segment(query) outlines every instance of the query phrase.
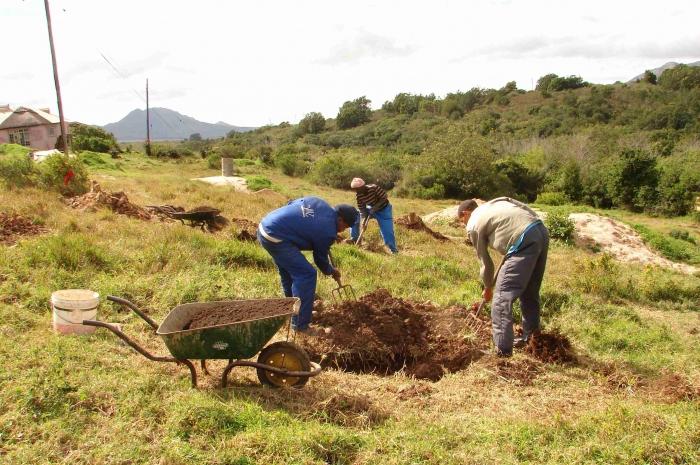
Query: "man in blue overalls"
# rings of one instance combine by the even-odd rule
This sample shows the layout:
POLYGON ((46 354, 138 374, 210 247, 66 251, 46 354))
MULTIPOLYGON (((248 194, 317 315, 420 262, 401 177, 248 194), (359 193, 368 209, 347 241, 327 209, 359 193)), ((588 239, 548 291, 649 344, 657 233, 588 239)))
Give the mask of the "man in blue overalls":
POLYGON ((292 326, 295 331, 315 335, 314 329, 309 327, 312 317, 313 304, 318 273, 302 254, 302 250, 313 250, 313 261, 323 274, 332 276, 336 280, 340 279, 340 271, 332 266, 329 260, 330 247, 336 240, 338 233, 344 231, 356 222, 359 214, 353 206, 341 204, 334 208, 322 199, 315 197, 305 197, 288 202, 287 205, 271 212, 261 220, 257 235, 259 242, 271 256, 279 271, 282 287, 286 297, 300 297, 301 304, 299 315, 292 317, 292 326))

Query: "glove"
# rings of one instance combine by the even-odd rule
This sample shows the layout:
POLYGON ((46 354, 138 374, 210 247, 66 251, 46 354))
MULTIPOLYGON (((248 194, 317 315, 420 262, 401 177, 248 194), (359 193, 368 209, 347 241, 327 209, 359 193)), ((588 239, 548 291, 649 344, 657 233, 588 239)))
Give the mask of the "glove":
POLYGON ((482 298, 485 300, 483 301, 489 302, 492 300, 493 294, 493 288, 485 288, 482 293, 482 298))
POLYGON ((332 278, 337 282, 339 283, 341 278, 341 273, 338 268, 334 268, 331 274, 332 278))

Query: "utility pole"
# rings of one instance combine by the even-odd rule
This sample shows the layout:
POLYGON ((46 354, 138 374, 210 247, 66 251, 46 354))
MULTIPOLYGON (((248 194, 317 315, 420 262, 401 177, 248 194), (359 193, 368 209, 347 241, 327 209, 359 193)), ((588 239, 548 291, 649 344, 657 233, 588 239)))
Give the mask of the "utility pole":
POLYGON ((147 156, 151 156, 151 151, 150 128, 150 119, 149 96, 149 92, 148 79, 146 79, 146 106, 147 104, 146 113, 147 136, 146 145, 146 152, 147 156))
POLYGON ((64 154, 67 156, 69 147, 68 140, 68 133, 63 111, 59 80, 57 68, 57 63, 53 39, 49 5, 48 0, 44 0, 50 46, 54 78, 57 97, 57 103, 58 107, 61 131, 61 135, 64 154))

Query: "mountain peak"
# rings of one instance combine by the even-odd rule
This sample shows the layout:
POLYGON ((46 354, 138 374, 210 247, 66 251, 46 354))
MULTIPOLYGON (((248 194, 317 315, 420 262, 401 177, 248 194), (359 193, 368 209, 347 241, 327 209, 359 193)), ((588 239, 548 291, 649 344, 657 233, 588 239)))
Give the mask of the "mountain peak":
MULTIPOLYGON (((221 121, 214 123, 207 123, 167 108, 155 107, 150 109, 151 140, 178 140, 187 139, 191 134, 199 133, 202 138, 217 138, 224 137, 231 131, 244 132, 255 128, 234 126, 221 121)), ((101 127, 113 134, 118 141, 129 141, 144 140, 146 136, 146 109, 134 109, 118 122, 107 124, 101 127)))

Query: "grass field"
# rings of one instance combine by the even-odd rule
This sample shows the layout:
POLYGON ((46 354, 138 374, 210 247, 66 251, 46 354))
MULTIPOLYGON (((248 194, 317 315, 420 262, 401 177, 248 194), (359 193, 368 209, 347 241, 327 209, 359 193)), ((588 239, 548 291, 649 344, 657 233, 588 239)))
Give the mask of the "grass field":
MULTIPOLYGON (((256 244, 238 241, 230 228, 214 235, 174 223, 146 222, 103 211, 85 213, 69 209, 55 193, 31 189, 0 190, 0 210, 25 214, 51 231, 0 249, 0 462, 10 464, 421 464, 612 463, 657 464, 700 463, 700 277, 615 262, 568 245, 552 244, 543 291, 543 322, 547 329, 557 328, 571 339, 581 360, 574 366, 545 365, 517 352, 510 363, 537 374, 527 381, 504 376, 497 361, 488 355, 461 372, 447 375, 435 384, 399 374, 387 377, 327 371, 300 390, 273 390, 260 387, 252 369, 233 370, 230 389, 218 389, 216 377, 202 376, 200 390, 191 390, 186 369, 150 362, 103 330, 86 337, 62 337, 52 333, 49 295, 56 289, 80 287, 131 299, 160 321, 172 307, 183 302, 280 296, 278 276, 268 255, 256 244)), ((361 295, 381 285, 400 297, 441 304, 470 303, 479 297, 478 266, 472 249, 462 242, 440 243, 422 233, 398 229, 399 257, 339 245, 333 249, 345 277, 361 295)), ((213 205, 225 216, 258 220, 278 202, 192 181, 194 177, 214 174, 202 159, 163 163, 130 153, 118 161, 97 153, 91 163, 91 177, 108 190, 124 190, 136 204, 213 205)), ((317 186, 253 165, 239 167, 244 175, 265 175, 284 196, 318 195, 334 203, 354 201, 351 193, 317 186)), ((168 351, 138 317, 103 302, 99 319, 122 323, 125 332, 156 354, 168 351)), ((671 229, 685 229, 699 237, 688 219, 668 220, 638 216, 621 218, 665 237, 671 229)), ((392 198, 396 217, 412 211, 422 214, 444 208, 451 203, 392 198)), ((332 281, 321 277, 318 293, 329 298, 332 281)), ((375 223, 369 229, 369 242, 379 242, 375 223)), ((212 363, 214 374, 223 369, 221 363, 212 363)))

